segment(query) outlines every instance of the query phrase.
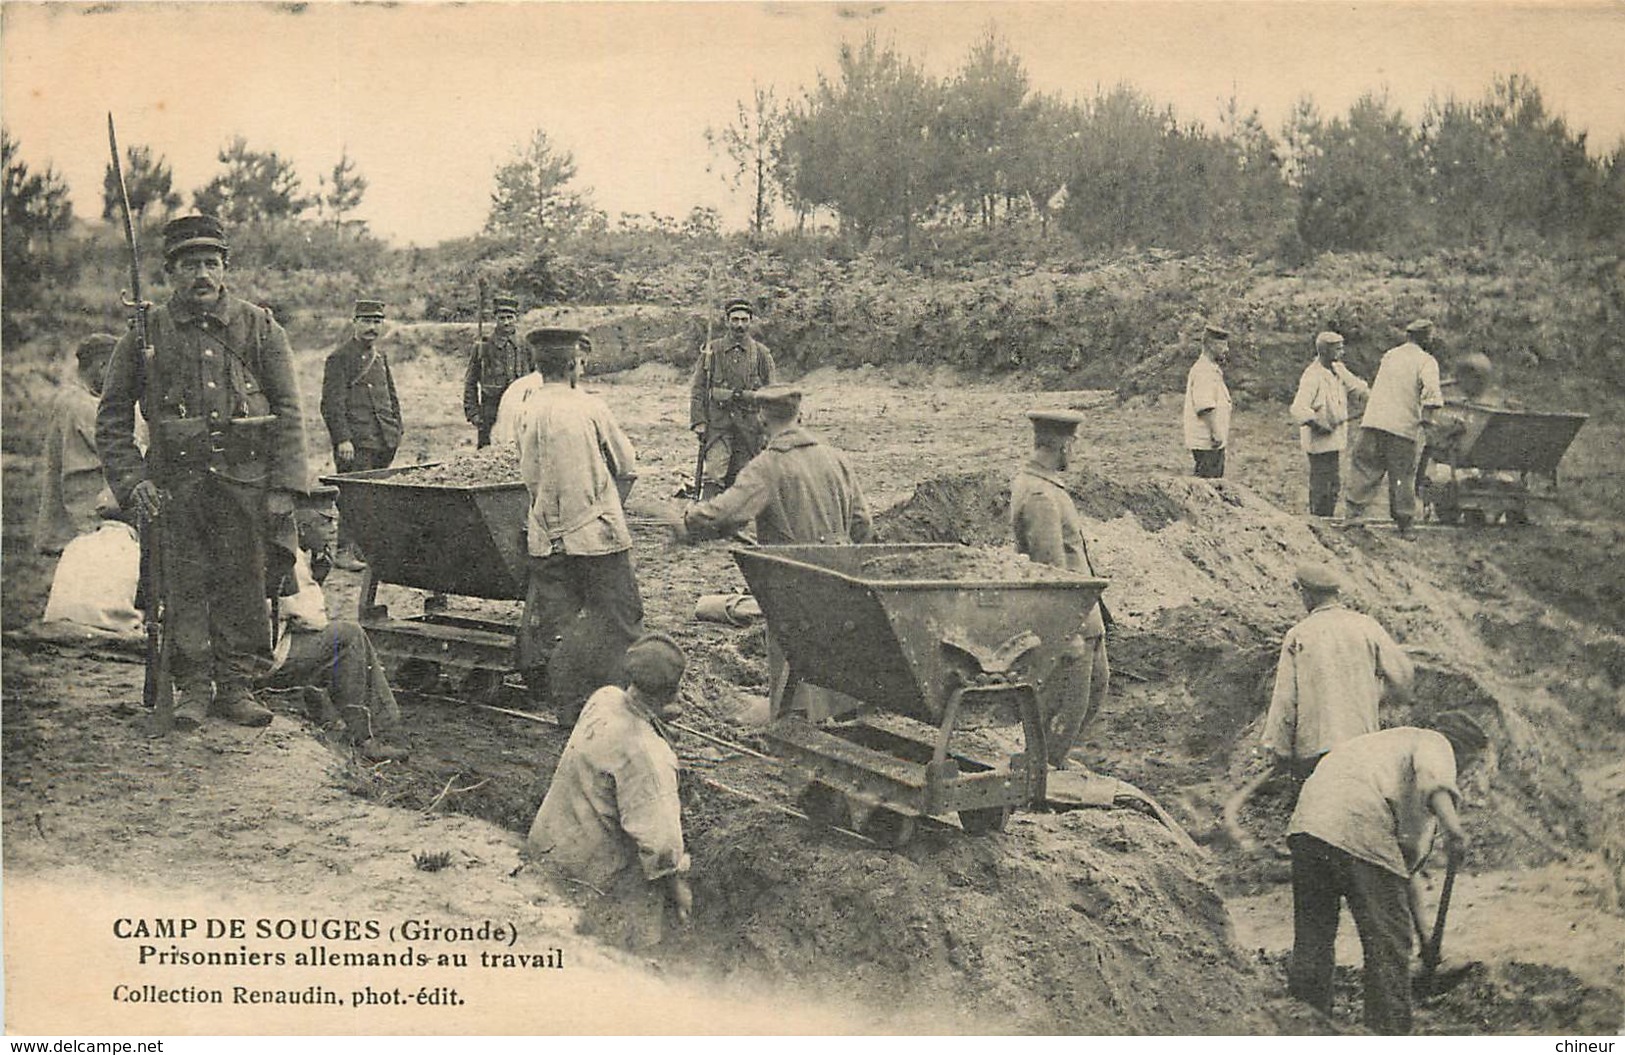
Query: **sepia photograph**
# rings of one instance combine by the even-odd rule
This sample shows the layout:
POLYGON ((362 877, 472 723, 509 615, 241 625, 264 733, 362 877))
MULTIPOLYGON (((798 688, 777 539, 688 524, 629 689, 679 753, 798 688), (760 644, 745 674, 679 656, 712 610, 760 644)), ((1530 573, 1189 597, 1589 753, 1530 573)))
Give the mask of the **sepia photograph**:
POLYGON ((0 525, 0 796, 5 1034, 13 1038, 122 1038, 144 1053, 187 1038, 295 1038, 314 1051, 382 1051, 390 1038, 589 1036, 939 1036, 1330 1037, 1548 1037, 1590 1052, 1625 1029, 1625 6, 1603 2, 463 2, 0 2, 0 525))

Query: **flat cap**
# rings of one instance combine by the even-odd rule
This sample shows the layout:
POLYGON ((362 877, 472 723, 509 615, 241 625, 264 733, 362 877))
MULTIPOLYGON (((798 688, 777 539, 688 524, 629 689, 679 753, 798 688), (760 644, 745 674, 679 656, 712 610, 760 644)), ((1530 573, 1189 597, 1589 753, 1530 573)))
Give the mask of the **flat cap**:
POLYGON ((185 250, 199 247, 215 249, 223 253, 230 251, 223 227, 218 219, 205 215, 192 215, 177 218, 166 224, 163 233, 165 260, 185 250))
POLYGON ((742 312, 754 316, 754 307, 751 301, 745 298, 731 298, 724 304, 724 315, 730 315, 736 312, 742 312))
POLYGON ((536 349, 554 348, 574 349, 578 344, 587 339, 585 332, 579 329, 559 327, 544 327, 529 331, 526 335, 526 342, 536 349))
POLYGON ((749 394, 758 406, 790 410, 798 409, 803 397, 802 389, 789 385, 768 385, 749 394))
POLYGON ((385 302, 381 300, 367 299, 358 299, 355 303, 353 318, 374 318, 383 319, 385 315, 385 302))
POLYGON ((686 666, 686 656, 678 643, 668 635, 661 633, 648 633, 634 641, 627 649, 625 655, 625 669, 629 681, 641 691, 657 701, 669 700, 677 694, 686 666))
POLYGON ((1214 322, 1207 322, 1204 326, 1204 337, 1220 340, 1230 340, 1230 334, 1228 329, 1214 322))
POLYGON ((1055 433, 1072 434, 1085 419, 1085 415, 1078 411, 1067 409, 1037 409, 1026 412, 1036 433, 1055 433))
POLYGON ((98 333, 90 336, 81 341, 76 349, 76 358, 81 362, 111 355, 117 344, 117 339, 112 335, 104 333, 98 333))
POLYGON ((519 310, 519 302, 517 298, 509 295, 496 295, 493 299, 493 312, 499 313, 506 311, 510 311, 517 314, 519 310))
POLYGON ((1408 334, 1425 334, 1431 332, 1434 327, 1432 320, 1425 318, 1418 318, 1407 324, 1404 331, 1408 334))
POLYGON ((1345 343, 1344 337, 1336 331, 1321 331, 1315 338, 1315 344, 1317 348, 1341 345, 1345 343))
POLYGON ((1342 587, 1341 580, 1334 570, 1327 565, 1316 562, 1305 562, 1296 567, 1295 576, 1298 583, 1302 588, 1323 592, 1340 592, 1342 587))

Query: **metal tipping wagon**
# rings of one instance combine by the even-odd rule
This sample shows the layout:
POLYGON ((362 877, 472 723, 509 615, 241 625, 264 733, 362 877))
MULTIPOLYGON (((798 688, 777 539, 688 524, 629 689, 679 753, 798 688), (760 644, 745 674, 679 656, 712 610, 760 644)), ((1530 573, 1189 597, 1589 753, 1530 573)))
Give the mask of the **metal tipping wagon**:
POLYGON ((1423 454, 1428 463, 1419 477, 1419 498, 1441 523, 1490 524, 1503 517, 1507 524, 1527 523, 1530 498, 1538 497, 1530 486, 1543 478, 1555 490, 1558 465, 1588 415, 1573 413, 1536 413, 1470 404, 1457 408, 1462 428, 1446 443, 1429 446, 1423 454))
MULTIPOLYGON (((391 664, 393 679, 402 689, 423 690, 447 674, 468 699, 494 703, 503 692, 505 677, 515 671, 516 624, 454 612, 427 600, 421 615, 395 616, 376 599, 379 585, 387 584, 427 591, 431 597, 458 596, 501 601, 523 601, 526 592, 528 551, 523 531, 530 499, 521 480, 456 485, 415 481, 414 476, 441 463, 426 463, 323 477, 323 482, 338 486, 341 511, 368 561, 358 597, 358 618, 377 650, 391 664)), ((636 478, 630 475, 617 481, 623 501, 636 478)))
POLYGON ((1037 564, 1013 574, 979 572, 970 550, 950 544, 851 546, 784 546, 734 550, 734 556, 766 616, 770 632, 788 657, 789 681, 780 699, 790 701, 802 682, 844 694, 865 706, 833 723, 815 725, 780 702, 764 734, 786 761, 803 809, 818 820, 882 831, 887 842, 906 842, 920 817, 955 814, 968 832, 1000 830, 1011 811, 1044 798, 1047 774, 1045 721, 1038 697, 1040 681, 1108 583, 1037 564), (1001 759, 974 754, 960 743, 968 719, 994 710, 1020 718, 1024 749, 1001 759))

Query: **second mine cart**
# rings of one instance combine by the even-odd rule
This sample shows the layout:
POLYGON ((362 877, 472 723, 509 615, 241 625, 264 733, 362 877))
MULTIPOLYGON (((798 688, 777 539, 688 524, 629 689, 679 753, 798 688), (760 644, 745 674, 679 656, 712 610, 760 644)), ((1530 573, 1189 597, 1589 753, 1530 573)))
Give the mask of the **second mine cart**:
POLYGON ((1038 689, 1108 582, 968 547, 928 544, 852 546, 784 546, 734 550, 734 556, 767 618, 769 633, 788 658, 789 678, 765 734, 792 768, 804 810, 820 819, 883 832, 887 842, 905 842, 920 817, 956 814, 966 831, 999 830, 1011 811, 1043 799, 1047 773, 1044 718, 1038 689), (1019 720, 1025 744, 1021 751, 999 759, 962 748, 962 732, 974 717, 1000 712, 1019 720), (788 706, 801 682, 843 695, 850 708, 834 721, 815 723, 788 706))

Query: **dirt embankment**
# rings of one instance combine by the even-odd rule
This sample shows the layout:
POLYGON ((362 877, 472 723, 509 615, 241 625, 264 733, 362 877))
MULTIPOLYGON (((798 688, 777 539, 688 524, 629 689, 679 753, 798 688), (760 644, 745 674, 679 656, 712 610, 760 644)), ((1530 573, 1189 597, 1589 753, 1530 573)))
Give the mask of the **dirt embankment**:
MULTIPOLYGON (((1192 481, 1177 473, 1177 423, 1114 407, 1100 410, 1088 426, 1115 461, 1072 473, 1098 573, 1112 581, 1114 691, 1083 746, 1089 766, 1149 790, 1199 837, 1212 830, 1223 797, 1260 764, 1253 751, 1280 635, 1302 612, 1289 581, 1299 559, 1323 559, 1343 569, 1351 597, 1415 650, 1422 671, 1417 709, 1466 706, 1488 722, 1498 751, 1465 787, 1476 866, 1521 867, 1614 846, 1625 810, 1625 775, 1608 749, 1617 742, 1624 572, 1615 562, 1619 530, 1593 525, 1425 532, 1408 544, 1379 529, 1352 534, 1302 519, 1242 483, 1192 481)), ((788 800, 774 767, 683 731, 677 744, 692 777, 685 793, 698 890, 696 927, 658 954, 669 969, 700 972, 718 965, 737 981, 765 975, 791 989, 836 993, 844 1004, 934 1011, 944 1029, 1109 1032, 1318 1032, 1358 1021, 1345 1000, 1329 1023, 1280 998, 1280 962, 1232 947, 1220 894, 1279 888, 1285 866, 1269 855, 1179 850, 1151 820, 1127 810, 1017 816, 1005 834, 976 839, 926 830, 902 853, 887 853, 758 807, 697 778, 714 778, 763 799, 788 800)), ((844 443, 876 504, 906 499, 880 519, 884 539, 1006 543, 1008 467, 1018 463, 1025 434, 952 427, 969 416, 1018 423, 1027 394, 939 387, 921 392, 826 377, 808 404, 816 428, 844 443)), ((84 686, 54 680, 55 658, 13 669, 7 653, 7 865, 21 861, 13 837, 35 825, 78 852, 137 824, 154 843, 149 866, 178 847, 136 792, 150 772, 124 762, 141 739, 125 727, 139 670, 100 663, 84 686)), ((649 625, 675 634, 692 656, 685 723, 752 749, 763 747, 742 717, 759 714, 766 677, 762 631, 694 621, 695 597, 744 585, 724 545, 672 549, 653 520, 694 459, 680 380, 665 375, 630 379, 603 392, 639 447, 641 477, 633 498, 635 557, 649 625)), ((557 727, 419 696, 404 700, 415 755, 409 765, 343 777, 349 789, 384 805, 485 817, 505 829, 456 876, 485 898, 507 896, 509 854, 535 811, 565 737, 557 727)), ((196 830, 231 838, 217 866, 188 863, 211 875, 247 864, 271 883, 286 867, 266 855, 284 853, 309 876, 355 865, 382 897, 410 905, 423 896, 408 855, 441 836, 429 818, 359 855, 347 849, 343 803, 315 821, 279 804, 286 790, 261 780, 258 793, 276 807, 277 839, 267 840, 210 801, 187 801, 196 830), (337 849, 317 855, 305 849, 314 822, 337 849)), ((1426 1010, 1421 1029, 1450 1032, 1617 1028, 1588 989, 1571 1005, 1554 995, 1575 986, 1550 969, 1496 962, 1466 1004, 1426 1010)), ((425 354, 398 377, 418 450, 438 458, 472 444, 458 411, 456 362, 425 354)), ((15 517, 6 519, 8 627, 44 589, 15 517)), ((247 751, 229 731, 212 730, 181 752, 214 782, 247 751)), ((1284 822, 1279 799, 1264 795, 1243 823, 1267 847, 1284 822)), ((280 700, 271 739, 309 743, 297 700, 280 700)), ((28 498, 35 460, 7 455, 6 499, 28 498)), ((1302 468, 1294 448, 1267 468, 1235 475, 1274 484, 1302 468)), ((1266 423, 1239 413, 1238 447, 1263 452, 1266 423)), ((329 610, 353 612, 355 577, 334 575, 329 610)), ((151 756, 153 778, 190 788, 174 758, 151 756)), ((385 589, 385 601, 409 615, 415 602, 385 589)), ((308 392, 321 358, 300 362, 308 392)), ((124 875, 117 852, 94 859, 124 875)))

